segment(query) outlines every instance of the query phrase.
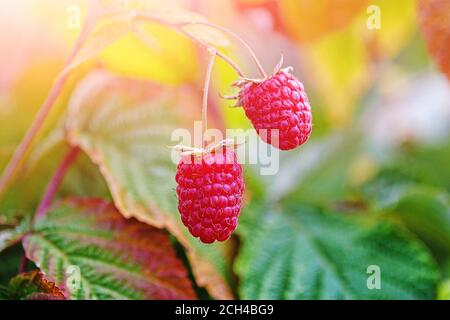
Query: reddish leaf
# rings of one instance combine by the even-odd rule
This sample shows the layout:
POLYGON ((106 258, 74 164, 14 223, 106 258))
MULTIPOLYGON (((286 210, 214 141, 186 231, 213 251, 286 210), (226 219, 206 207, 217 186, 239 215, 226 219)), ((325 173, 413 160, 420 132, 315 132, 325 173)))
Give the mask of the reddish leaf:
POLYGON ((199 286, 205 286, 213 297, 220 299, 232 299, 232 293, 227 283, 230 273, 228 257, 229 243, 218 243, 206 246, 197 239, 191 236, 183 224, 177 209, 175 176, 176 164, 171 161, 172 151, 168 146, 175 144, 170 138, 176 129, 192 127, 192 121, 200 116, 198 96, 191 90, 186 90, 181 87, 167 87, 150 82, 120 77, 100 69, 88 75, 78 86, 70 100, 67 127, 67 135, 71 144, 79 146, 99 167, 107 183, 116 206, 125 217, 134 217, 141 221, 157 227, 167 229, 183 245, 192 266, 193 273, 199 286))
POLYGON ((25 237, 23 242, 27 257, 31 260, 72 299, 193 299, 195 296, 185 268, 176 255, 165 232, 132 219, 124 219, 110 201, 95 199, 79 199, 71 198, 57 203, 46 216, 36 223, 35 232, 25 237))
POLYGON ((12 279, 11 280, 8 288, 10 292, 10 298, 13 299, 40 300, 65 300, 66 298, 62 291, 52 282, 46 279, 44 274, 38 270, 36 270, 29 272, 20 274, 12 279))
POLYGON ((446 0, 421 0, 419 3, 419 15, 421 27, 428 49, 431 54, 440 68, 447 76, 450 80, 450 52, 449 48, 450 40, 450 1, 446 0))

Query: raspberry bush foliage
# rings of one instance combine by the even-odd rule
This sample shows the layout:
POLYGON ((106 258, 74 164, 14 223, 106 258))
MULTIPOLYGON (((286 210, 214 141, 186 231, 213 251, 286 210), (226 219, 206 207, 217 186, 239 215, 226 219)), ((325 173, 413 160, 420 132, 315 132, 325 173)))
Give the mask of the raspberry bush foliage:
MULTIPOLYGON (((80 27, 53 34, 54 24, 55 10, 67 15, 68 0, 57 2, 41 1, 37 19, 28 25, 1 18, 0 23, 24 35, 24 46, 14 46, 15 38, 3 39, 17 59, 12 64, 0 54, 6 75, 0 80, 0 171, 0 299, 52 300, 89 299, 448 299, 450 272, 450 130, 446 54, 445 31, 441 17, 449 17, 449 7, 439 0, 378 1, 382 15, 381 30, 369 30, 366 21, 370 12, 365 1, 302 1, 204 1, 192 2, 140 0, 75 1, 80 9, 80 27), (208 127, 225 134, 228 129, 245 129, 256 137, 258 148, 247 142, 207 137, 208 127), (258 156, 255 164, 247 161, 249 155, 261 154, 263 145, 279 162, 275 173, 263 176, 264 159, 258 156), (201 118, 199 141, 172 141, 179 129, 192 133, 201 118), (328 6, 340 5, 340 18, 328 6), (32 35, 37 25, 41 26, 39 39, 32 35), (17 48, 26 48, 29 55, 20 55, 17 48), (431 111, 423 112, 424 100, 431 111)), ((11 6, 0 11, 15 10, 20 17, 20 7, 11 6)))

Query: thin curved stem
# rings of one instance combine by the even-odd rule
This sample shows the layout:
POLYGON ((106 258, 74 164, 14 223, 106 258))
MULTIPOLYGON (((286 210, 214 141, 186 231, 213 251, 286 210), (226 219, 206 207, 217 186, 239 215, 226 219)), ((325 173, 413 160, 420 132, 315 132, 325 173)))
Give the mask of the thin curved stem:
POLYGON ((4 191, 16 172, 18 167, 25 157, 30 148, 33 141, 43 126, 45 121, 56 101, 69 75, 69 71, 66 69, 72 62, 81 48, 90 31, 96 13, 91 6, 87 20, 83 27, 75 45, 72 49, 62 71, 55 81, 47 97, 35 117, 30 127, 9 161, 0 178, 0 197, 4 191))
POLYGON ((5 169, 0 179, 0 195, 6 188, 11 179, 15 173, 19 165, 24 158, 25 155, 30 148, 32 142, 39 131, 56 100, 67 78, 67 74, 64 74, 57 79, 46 100, 38 112, 31 126, 25 135, 20 144, 16 149, 11 159, 5 169))
POLYGON ((233 37, 237 40, 244 46, 251 56, 263 78, 267 78, 267 75, 265 71, 255 53, 251 47, 239 36, 237 34, 226 28, 209 22, 202 22, 199 21, 195 22, 191 22, 183 24, 184 25, 203 25, 220 30, 228 34, 233 37))
POLYGON ((64 157, 55 171, 55 172, 48 184, 44 194, 41 200, 35 213, 34 220, 35 221, 45 215, 52 202, 55 195, 59 188, 67 171, 71 165, 76 159, 80 152, 80 148, 77 146, 75 146, 70 148, 70 149, 64 157))
MULTIPOLYGON (((76 159, 80 152, 80 148, 77 146, 73 146, 75 147, 70 147, 70 149, 64 157, 55 172, 53 176, 49 182, 45 192, 35 212, 34 216, 32 220, 32 225, 38 220, 36 219, 42 218, 46 214, 61 183, 67 171, 71 165, 76 159)), ((27 268, 29 260, 24 252, 18 271, 19 274, 25 272, 27 268)))
POLYGON ((192 41, 200 44, 209 50, 213 49, 216 50, 216 55, 222 59, 234 69, 238 74, 241 78, 246 78, 244 74, 238 65, 230 58, 224 54, 219 51, 215 48, 207 43, 191 35, 190 33, 183 29, 183 25, 189 25, 187 24, 173 24, 158 18, 149 14, 140 13, 135 16, 135 19, 139 19, 143 21, 161 23, 159 24, 165 25, 174 29, 181 34, 182 34, 192 40, 192 41))
POLYGON ((28 265, 28 261, 29 261, 25 254, 25 252, 22 257, 20 265, 18 270, 18 274, 20 274, 26 272, 27 267, 28 265))
POLYGON ((206 140, 207 122, 208 118, 207 118, 208 96, 210 83, 214 62, 215 57, 217 54, 217 50, 213 48, 208 50, 210 53, 210 57, 205 77, 204 87, 203 90, 202 113, 202 143, 203 147, 206 147, 206 140))
POLYGON ((205 47, 209 50, 215 50, 215 54, 222 59, 227 63, 237 72, 240 77, 245 78, 247 78, 246 77, 243 72, 237 64, 236 62, 235 62, 230 58, 222 53, 212 46, 201 40, 194 37, 184 30, 179 28, 179 32, 188 37, 195 42, 199 43, 205 47))

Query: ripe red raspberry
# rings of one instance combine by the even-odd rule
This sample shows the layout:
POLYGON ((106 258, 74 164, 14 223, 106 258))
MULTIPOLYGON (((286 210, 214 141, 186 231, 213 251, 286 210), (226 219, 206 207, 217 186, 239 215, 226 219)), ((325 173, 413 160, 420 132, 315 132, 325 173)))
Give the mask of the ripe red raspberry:
POLYGON ((244 183, 241 166, 237 161, 235 151, 231 148, 224 147, 218 151, 206 154, 195 159, 193 155, 183 156, 178 165, 176 176, 178 201, 178 208, 183 223, 194 237, 199 237, 202 242, 211 243, 216 240, 221 241, 227 240, 236 228, 241 208, 244 183))
POLYGON ((243 106, 247 117, 249 118, 261 138, 266 142, 282 150, 290 150, 305 143, 308 139, 312 130, 312 117, 310 104, 301 82, 289 73, 289 68, 278 70, 273 76, 260 82, 248 80, 244 81, 239 84, 242 88, 239 93, 239 98, 238 105, 243 106))

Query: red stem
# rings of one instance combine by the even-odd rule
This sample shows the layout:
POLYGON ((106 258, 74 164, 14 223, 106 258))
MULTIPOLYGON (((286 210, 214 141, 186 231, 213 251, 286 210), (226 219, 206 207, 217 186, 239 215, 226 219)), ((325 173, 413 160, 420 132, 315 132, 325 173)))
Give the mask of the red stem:
POLYGON ((216 50, 215 53, 216 55, 230 65, 238 74, 241 78, 246 78, 244 74, 237 64, 230 58, 224 54, 219 51, 215 48, 204 41, 195 37, 185 30, 183 27, 189 25, 190 23, 184 23, 179 24, 175 23, 169 23, 159 18, 145 13, 141 13, 136 16, 135 19, 140 19, 144 21, 156 22, 174 29, 178 32, 182 34, 190 39, 195 42, 200 44, 209 50, 216 50))
POLYGON ((210 56, 207 68, 206 73, 203 90, 202 113, 202 147, 206 147, 206 140, 207 122, 208 118, 207 115, 208 99, 208 95, 211 77, 213 68, 214 60, 215 57, 217 53, 216 49, 213 48, 208 50, 210 54, 210 56))
POLYGON ((24 137, 22 141, 15 151, 2 176, 0 179, 0 195, 6 187, 12 177, 16 171, 19 164, 28 150, 33 140, 42 126, 45 119, 49 113, 58 95, 64 84, 68 74, 66 74, 59 77, 58 78, 50 93, 36 116, 31 126, 24 137))
POLYGON ((80 152, 80 147, 75 146, 70 149, 60 163, 55 172, 53 176, 49 182, 46 190, 37 209, 35 214, 34 221, 36 221, 44 216, 52 202, 55 195, 68 169, 77 157, 80 152))
POLYGON ((26 133, 20 144, 16 149, 11 159, 7 165, 0 179, 0 197, 5 190, 30 148, 33 141, 39 132, 56 101, 70 73, 67 67, 70 66, 73 60, 77 55, 89 33, 95 21, 95 17, 97 13, 91 6, 87 20, 79 36, 75 45, 72 49, 62 71, 57 78, 48 96, 39 110, 30 127, 26 133))
POLYGON ((205 22, 197 21, 195 22, 191 22, 183 24, 186 25, 202 25, 217 29, 222 31, 228 34, 233 37, 243 45, 246 50, 247 50, 254 61, 259 71, 263 78, 267 78, 267 75, 264 70, 260 62, 252 48, 239 36, 237 34, 226 28, 209 22, 205 22))
POLYGON ((243 72, 237 64, 236 62, 235 62, 230 58, 219 51, 214 47, 203 41, 193 36, 192 35, 181 28, 180 28, 176 30, 179 30, 177 31, 189 38, 193 41, 198 43, 200 44, 209 50, 210 50, 214 49, 216 55, 230 65, 236 72, 241 78, 246 78, 246 77, 243 72))
POLYGON ((23 254, 21 262, 19 268, 18 273, 21 274, 19 273, 24 273, 26 270, 28 263, 29 260, 28 259, 25 254, 23 254))

